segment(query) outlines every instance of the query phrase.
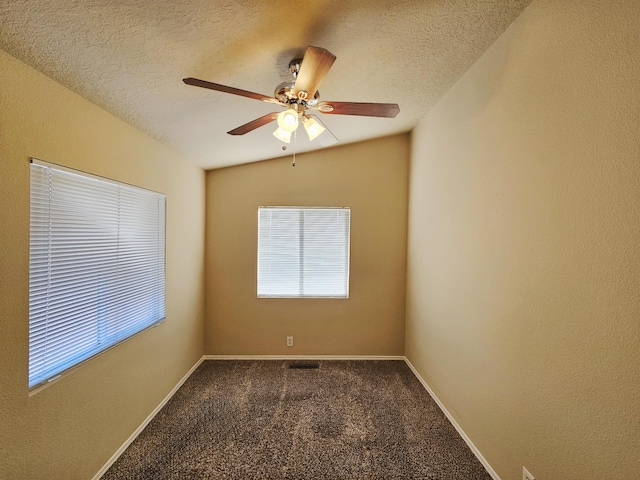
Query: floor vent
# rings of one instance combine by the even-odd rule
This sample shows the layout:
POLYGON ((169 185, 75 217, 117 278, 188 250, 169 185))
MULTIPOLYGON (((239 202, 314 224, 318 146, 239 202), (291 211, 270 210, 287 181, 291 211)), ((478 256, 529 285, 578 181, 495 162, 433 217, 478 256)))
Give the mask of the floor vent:
POLYGON ((289 368, 292 369, 318 369, 319 367, 319 363, 317 362, 290 362, 289 364, 289 368))

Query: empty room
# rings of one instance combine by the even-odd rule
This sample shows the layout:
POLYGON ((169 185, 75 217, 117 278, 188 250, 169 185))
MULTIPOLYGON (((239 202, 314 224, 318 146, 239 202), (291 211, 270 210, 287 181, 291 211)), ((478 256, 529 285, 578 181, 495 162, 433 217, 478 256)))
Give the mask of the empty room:
POLYGON ((640 3, 636 0, 462 0, 158 1, 2 0, 0 8, 0 480, 247 479, 638 480, 640 468, 640 3))

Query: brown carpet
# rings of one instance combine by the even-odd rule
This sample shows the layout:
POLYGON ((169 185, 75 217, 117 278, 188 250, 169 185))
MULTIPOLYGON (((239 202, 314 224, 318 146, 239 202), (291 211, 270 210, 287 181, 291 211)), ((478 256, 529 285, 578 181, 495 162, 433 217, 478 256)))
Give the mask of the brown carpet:
POLYGON ((103 480, 226 479, 394 479, 491 480, 489 475, 408 367, 403 361, 319 361, 319 369, 289 369, 289 361, 245 361, 211 360, 203 362, 139 436, 103 476, 103 480))

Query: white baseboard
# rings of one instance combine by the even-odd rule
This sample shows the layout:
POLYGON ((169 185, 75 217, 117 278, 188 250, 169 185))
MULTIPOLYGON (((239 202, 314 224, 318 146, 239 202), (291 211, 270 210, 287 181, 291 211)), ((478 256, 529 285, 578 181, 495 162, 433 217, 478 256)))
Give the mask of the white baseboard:
POLYGON ((359 356, 347 355, 204 355, 203 360, 400 360, 405 361, 405 356, 369 356, 363 355, 359 356))
POLYGON ((205 357, 201 357, 196 363, 184 376, 165 398, 161 402, 123 444, 96 474, 92 480, 99 480, 120 456, 138 436, 156 415, 166 404, 189 377, 203 361, 205 357))
POLYGON ((404 357, 406 363, 433 399, 449 420, 466 443, 491 476, 493 480, 501 480, 497 473, 494 470, 478 449, 473 443, 436 395, 426 382, 421 376, 408 359, 404 357))

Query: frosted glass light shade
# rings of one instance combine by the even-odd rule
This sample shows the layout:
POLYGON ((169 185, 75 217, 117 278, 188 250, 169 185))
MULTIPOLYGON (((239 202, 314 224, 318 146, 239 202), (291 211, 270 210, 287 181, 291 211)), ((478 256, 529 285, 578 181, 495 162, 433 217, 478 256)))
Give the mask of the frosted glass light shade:
POLYGON ((280 113, 277 117, 277 122, 280 128, 281 129, 288 132, 292 132, 296 130, 299 124, 298 119, 298 112, 292 108, 290 108, 280 113))
POLYGON ((273 135, 280 140, 286 143, 290 143, 291 137, 291 132, 289 131, 284 130, 280 127, 274 131, 273 135))
POLYGON ((325 127, 320 124, 319 122, 312 118, 305 115, 303 118, 303 124, 306 131, 309 137, 310 141, 312 141, 321 134, 325 131, 325 127))

